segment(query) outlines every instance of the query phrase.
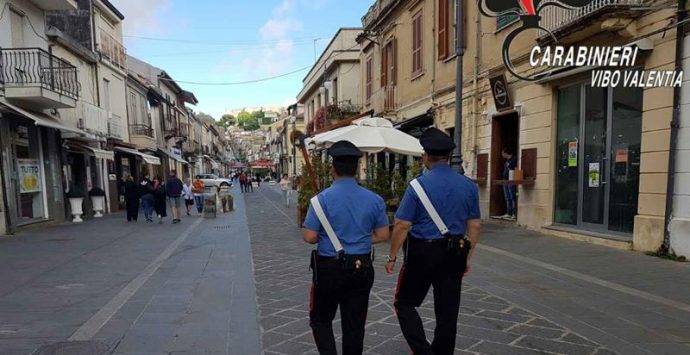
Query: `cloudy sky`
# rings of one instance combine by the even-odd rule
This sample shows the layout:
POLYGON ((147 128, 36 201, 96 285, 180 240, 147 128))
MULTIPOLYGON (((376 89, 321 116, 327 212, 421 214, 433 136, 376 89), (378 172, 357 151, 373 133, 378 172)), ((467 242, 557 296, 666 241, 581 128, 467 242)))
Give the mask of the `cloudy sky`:
POLYGON ((315 52, 320 53, 339 27, 361 27, 361 17, 375 0, 257 0, 253 1, 219 0, 110 0, 125 14, 124 31, 128 53, 165 70, 181 83, 182 87, 195 93, 200 102, 196 109, 219 117, 225 110, 246 107, 284 105, 293 103, 301 87, 301 82, 315 58, 315 52), (266 78, 296 71, 301 71, 278 79, 252 84, 221 86, 204 85, 191 83, 234 83, 266 78))

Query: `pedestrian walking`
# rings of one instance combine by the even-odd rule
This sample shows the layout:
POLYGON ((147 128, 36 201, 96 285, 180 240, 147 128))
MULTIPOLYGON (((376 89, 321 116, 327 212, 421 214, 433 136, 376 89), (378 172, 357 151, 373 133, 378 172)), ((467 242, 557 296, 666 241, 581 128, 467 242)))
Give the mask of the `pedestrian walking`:
MULTIPOLYGON (((513 185, 503 184, 503 191, 504 197, 506 204, 506 214, 500 217, 500 218, 511 220, 516 220, 517 194, 517 186, 513 185)), ((517 167, 517 158, 509 147, 504 147, 502 150, 502 158, 504 159, 502 176, 503 180, 511 180, 511 171, 514 171, 517 167)))
POLYGON ((283 195, 283 199, 285 200, 286 208, 289 208, 290 190, 290 182, 288 176, 288 174, 284 174, 282 178, 279 183, 281 191, 282 191, 283 195))
POLYGON ((167 213, 166 200, 167 196, 165 183, 159 175, 154 181, 154 209, 157 215, 159 220, 159 224, 162 224, 165 217, 167 217, 167 213))
POLYGON ((168 179, 166 183, 166 191, 169 201, 171 208, 173 220, 172 223, 176 224, 181 222, 181 208, 183 203, 183 199, 182 195, 184 186, 182 182, 177 176, 175 170, 171 170, 168 179))
POLYGON ((185 201, 185 205, 186 211, 187 216, 191 216, 191 209, 194 204, 194 195, 192 191, 192 187, 191 180, 187 177, 183 186, 183 196, 185 201))
POLYGON ((469 265, 473 249, 479 239, 480 219, 478 188, 472 180, 453 171, 449 165, 450 152, 456 147, 451 138, 436 128, 430 128, 421 135, 420 142, 424 150, 423 163, 430 171, 411 182, 398 208, 386 268, 387 273, 393 273, 399 250, 405 241, 405 259, 399 275, 394 304, 403 335, 414 354, 448 355, 454 353, 460 300, 462 279, 469 271, 469 265), (436 327, 432 344, 427 341, 424 326, 416 308, 421 306, 429 290, 433 286, 434 307, 436 318, 436 327))
POLYGON ((141 202, 145 217, 146 221, 150 223, 153 222, 153 208, 155 199, 154 194, 153 182, 150 179, 150 177, 147 173, 144 178, 141 182, 139 187, 141 191, 141 202))
POLYGON ((343 338, 342 351, 345 355, 362 354, 369 297, 374 279, 372 244, 388 240, 389 228, 384 201, 380 196, 358 185, 354 177, 357 172, 359 159, 363 154, 350 142, 341 140, 328 149, 328 154, 333 157, 333 166, 331 172, 335 180, 332 186, 311 199, 311 204, 304 223, 303 233, 305 242, 318 245, 317 250, 312 252, 311 267, 313 274, 309 316, 315 342, 320 354, 337 354, 336 345, 332 325, 338 307, 340 307, 341 322, 343 338))
POLYGON ((256 176, 255 174, 255 179, 257 183, 257 187, 260 188, 261 182, 261 177, 257 174, 256 176))
POLYGON ((239 180, 241 188, 241 192, 243 193, 247 192, 247 177, 245 173, 243 172, 242 172, 239 177, 239 180))
POLYGON ((140 189, 138 185, 134 181, 133 177, 129 175, 125 177, 124 191, 126 210, 127 221, 130 222, 132 221, 137 222, 139 210, 140 189))
POLYGON ((204 182, 197 176, 193 183, 192 190, 198 214, 202 214, 203 210, 203 195, 205 188, 204 182))

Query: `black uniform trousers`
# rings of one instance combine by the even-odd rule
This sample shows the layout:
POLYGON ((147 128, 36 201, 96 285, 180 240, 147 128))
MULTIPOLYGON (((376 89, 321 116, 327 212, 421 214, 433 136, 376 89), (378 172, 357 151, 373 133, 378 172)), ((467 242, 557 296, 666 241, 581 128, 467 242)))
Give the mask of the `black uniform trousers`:
POLYGON ((312 285, 310 301, 310 323, 318 350, 321 355, 337 355, 336 344, 332 324, 339 306, 340 308, 341 322, 343 337, 343 355, 362 355, 369 296, 374 280, 374 271, 372 267, 356 269, 345 269, 339 259, 319 260, 316 264, 317 277, 312 285))
POLYGON ((448 251, 448 243, 444 240, 432 242, 423 241, 409 237, 404 263, 400 271, 394 304, 403 335, 415 355, 445 355, 454 353, 461 292, 462 276, 465 270, 467 257, 470 247, 470 243, 464 243, 464 247, 453 251, 448 251), (431 286, 433 286, 434 307, 436 320, 436 325, 433 341, 430 345, 427 340, 422 321, 416 309, 421 306, 431 286))

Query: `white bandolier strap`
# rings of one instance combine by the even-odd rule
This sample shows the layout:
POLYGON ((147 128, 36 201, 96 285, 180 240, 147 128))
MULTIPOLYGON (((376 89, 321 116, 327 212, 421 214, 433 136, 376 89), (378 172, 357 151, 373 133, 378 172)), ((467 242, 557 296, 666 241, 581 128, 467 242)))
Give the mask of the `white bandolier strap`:
POLYGON ((446 225, 441 218, 436 209, 433 205, 425 191, 418 181, 415 179, 410 182, 411 187, 413 188, 423 205, 425 209, 438 229, 441 234, 445 236, 449 231, 446 225))
POLYGON ((343 252, 343 248, 336 234, 326 216, 319 201, 318 196, 314 196, 310 201, 313 208, 319 220, 337 253, 343 252))

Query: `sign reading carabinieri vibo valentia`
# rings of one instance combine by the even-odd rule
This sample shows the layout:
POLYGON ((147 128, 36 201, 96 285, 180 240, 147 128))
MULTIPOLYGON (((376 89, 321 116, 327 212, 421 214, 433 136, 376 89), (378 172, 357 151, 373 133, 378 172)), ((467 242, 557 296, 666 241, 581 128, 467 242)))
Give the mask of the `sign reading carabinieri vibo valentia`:
POLYGON ((530 52, 529 59, 529 65, 534 69, 550 69, 548 70, 532 70, 533 74, 529 75, 517 72, 511 60, 509 52, 511 43, 521 33, 528 30, 540 30, 551 36, 555 43, 559 42, 551 32, 540 25, 541 17, 540 12, 549 5, 569 9, 581 8, 591 4, 594 0, 479 0, 479 10, 484 16, 495 17, 512 14, 520 16, 522 26, 516 28, 506 35, 502 49, 502 57, 507 70, 514 76, 522 80, 533 81, 547 78, 560 68, 591 67, 591 85, 595 87, 638 87, 642 88, 657 87, 681 87, 683 80, 683 72, 674 70, 644 70, 637 67, 640 46, 633 44, 622 46, 534 46, 530 52))

